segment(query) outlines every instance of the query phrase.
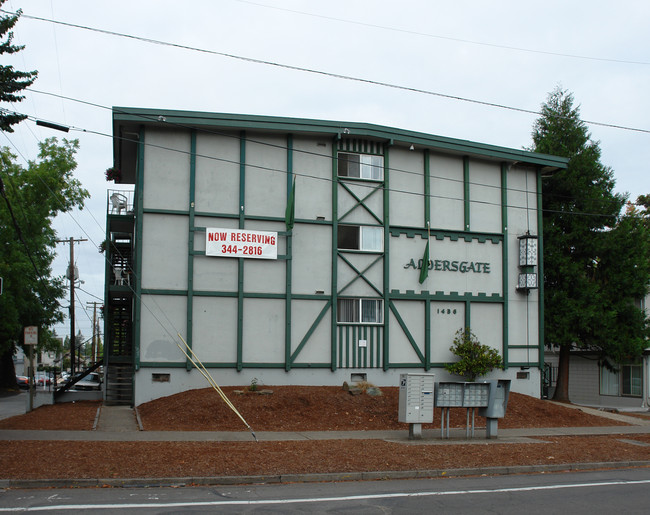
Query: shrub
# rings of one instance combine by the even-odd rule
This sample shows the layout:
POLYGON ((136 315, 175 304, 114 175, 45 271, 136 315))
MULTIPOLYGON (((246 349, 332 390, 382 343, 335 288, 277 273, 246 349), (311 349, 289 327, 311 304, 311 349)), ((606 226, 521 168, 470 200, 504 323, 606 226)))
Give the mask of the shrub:
POLYGON ((497 350, 485 345, 481 344, 468 327, 457 331, 450 350, 455 355, 461 359, 454 363, 445 365, 446 370, 452 374, 463 376, 468 381, 473 382, 477 377, 485 375, 495 368, 499 368, 503 369, 503 362, 497 350))

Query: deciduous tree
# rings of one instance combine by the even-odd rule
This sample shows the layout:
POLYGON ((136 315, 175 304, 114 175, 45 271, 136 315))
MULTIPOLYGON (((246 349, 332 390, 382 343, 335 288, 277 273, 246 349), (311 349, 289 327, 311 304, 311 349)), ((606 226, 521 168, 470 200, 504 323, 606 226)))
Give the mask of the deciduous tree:
POLYGON ((0 386, 11 386, 16 383, 12 357, 17 345, 22 345, 24 326, 39 326, 39 348, 48 349, 55 344, 50 327, 63 319, 59 303, 65 292, 65 281, 63 277, 52 277, 51 265, 55 255, 56 235, 51 223, 57 214, 83 207, 84 201, 89 195, 73 175, 76 165, 75 157, 78 147, 78 141, 64 141, 60 145, 54 137, 41 142, 38 160, 31 162, 24 168, 16 163, 16 157, 6 148, 0 150, 0 239, 0 277, 4 277, 4 290, 0 298, 0 386))

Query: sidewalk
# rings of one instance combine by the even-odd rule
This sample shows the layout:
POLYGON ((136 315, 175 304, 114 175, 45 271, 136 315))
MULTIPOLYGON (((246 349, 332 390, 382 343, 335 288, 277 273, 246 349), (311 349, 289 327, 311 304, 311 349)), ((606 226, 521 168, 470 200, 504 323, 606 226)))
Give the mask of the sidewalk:
MULTIPOLYGON (((408 430, 341 431, 306 431, 276 432, 263 431, 254 433, 258 441, 265 442, 287 441, 363 439, 379 439, 398 443, 438 445, 461 444, 494 444, 521 443, 546 436, 568 436, 650 434, 650 419, 603 411, 595 409, 569 405, 590 414, 631 424, 626 426, 536 428, 498 429, 497 438, 486 439, 486 428, 475 428, 474 437, 467 438, 465 428, 450 429, 450 438, 441 439, 441 428, 422 430, 422 440, 408 440, 408 430)), ((253 435, 248 431, 140 431, 135 410, 122 406, 102 406, 98 412, 94 430, 88 431, 0 430, 0 440, 15 441, 19 440, 30 441, 123 441, 158 442, 162 441, 179 442, 240 442, 253 441, 253 435)))

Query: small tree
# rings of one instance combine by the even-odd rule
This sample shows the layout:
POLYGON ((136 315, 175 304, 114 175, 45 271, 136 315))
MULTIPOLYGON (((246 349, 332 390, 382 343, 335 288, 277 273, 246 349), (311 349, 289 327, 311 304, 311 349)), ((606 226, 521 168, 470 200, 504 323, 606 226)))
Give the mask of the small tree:
POLYGON ((477 338, 468 327, 457 331, 450 350, 452 353, 460 358, 459 362, 445 365, 446 370, 452 374, 459 375, 472 383, 477 377, 485 375, 495 368, 503 368, 503 362, 497 350, 485 345, 481 344, 477 338))

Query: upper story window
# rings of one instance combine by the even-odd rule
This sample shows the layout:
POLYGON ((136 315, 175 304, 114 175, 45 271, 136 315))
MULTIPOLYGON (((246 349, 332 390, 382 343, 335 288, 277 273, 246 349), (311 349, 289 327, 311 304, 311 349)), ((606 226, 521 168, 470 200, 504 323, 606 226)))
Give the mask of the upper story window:
POLYGON ((345 225, 338 225, 338 239, 337 248, 347 250, 358 250, 372 252, 383 252, 383 227, 369 226, 345 225))
POLYGON ((360 154, 338 152, 338 176, 343 177, 351 177, 370 180, 383 181, 384 163, 384 157, 380 155, 360 154))

